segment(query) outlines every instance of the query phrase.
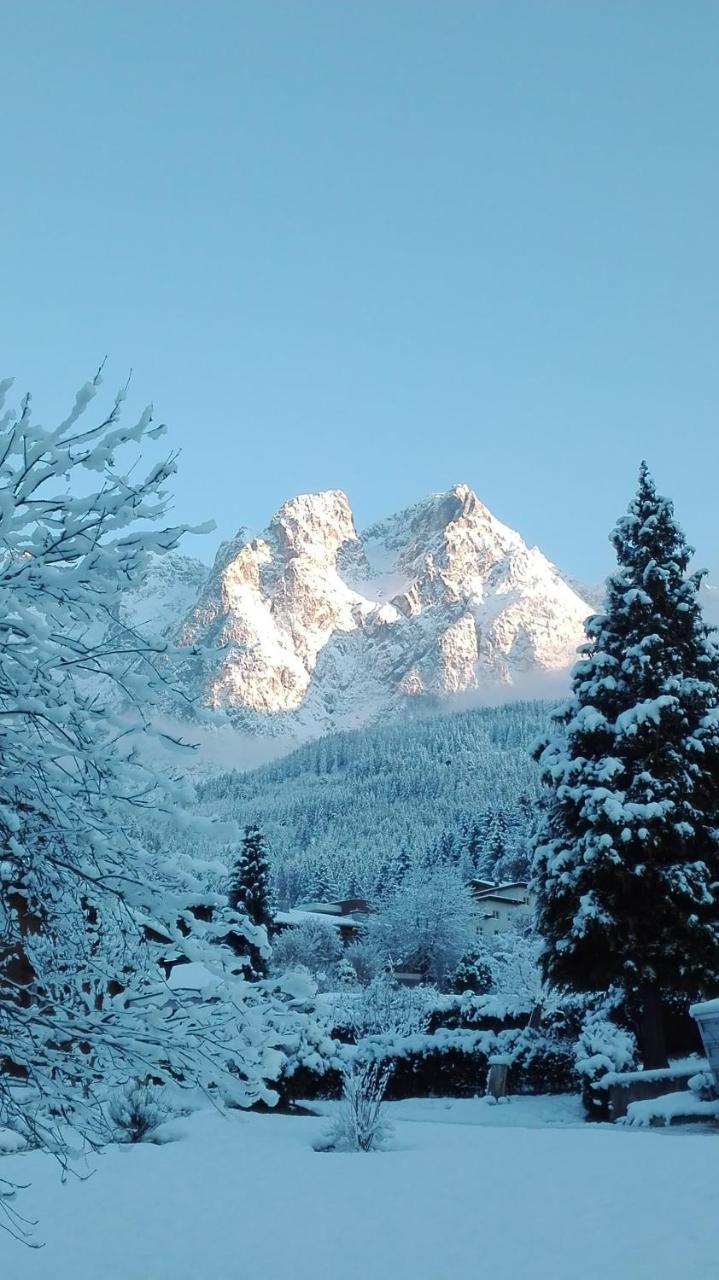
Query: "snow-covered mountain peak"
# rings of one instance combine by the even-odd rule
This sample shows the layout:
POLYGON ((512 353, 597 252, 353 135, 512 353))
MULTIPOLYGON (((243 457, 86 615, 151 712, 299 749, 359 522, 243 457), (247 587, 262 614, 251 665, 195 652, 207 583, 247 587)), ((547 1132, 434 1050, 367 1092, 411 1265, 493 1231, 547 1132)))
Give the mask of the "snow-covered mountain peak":
POLYGON ((468 485, 458 484, 446 492, 435 494, 358 534, 349 501, 341 489, 301 495, 284 502, 264 533, 252 538, 245 530, 223 546, 205 586, 178 633, 181 644, 203 644, 205 657, 187 662, 187 675, 210 704, 220 706, 253 728, 304 735, 365 722, 415 704, 419 695, 437 701, 459 693, 490 694, 495 685, 567 667, 583 637, 582 622, 591 610, 538 549, 527 547, 520 535, 497 520, 468 485))
POLYGON ((399 591, 395 603, 405 613, 418 612, 418 606, 441 602, 450 603, 464 599, 482 601, 486 595, 487 578, 495 566, 504 564, 507 558, 527 551, 520 536, 497 520, 468 485, 458 484, 448 491, 439 493, 371 528, 362 536, 365 553, 371 565, 382 566, 381 572, 405 581, 404 589, 399 591))
POLYGON ((340 490, 328 490, 317 493, 300 495, 284 503, 272 519, 270 528, 277 533, 281 550, 285 555, 305 555, 334 563, 338 551, 346 542, 359 541, 347 495, 340 490))

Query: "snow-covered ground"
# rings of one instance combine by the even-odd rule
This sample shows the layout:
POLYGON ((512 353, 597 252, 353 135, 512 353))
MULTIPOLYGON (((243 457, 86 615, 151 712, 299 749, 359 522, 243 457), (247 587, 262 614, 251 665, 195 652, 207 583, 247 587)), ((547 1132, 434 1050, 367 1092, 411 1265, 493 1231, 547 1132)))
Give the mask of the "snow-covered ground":
POLYGON ((92 1161, 93 1175, 84 1182, 71 1177, 63 1186, 53 1161, 37 1154, 8 1156, 0 1162, 0 1173, 32 1184, 19 1201, 25 1213, 38 1218, 45 1249, 30 1251, 0 1232, 0 1276, 20 1280, 361 1280, 443 1280, 480 1276, 498 1280, 710 1280, 719 1273, 719 1189, 716 1178, 719 1136, 716 1132, 638 1131, 584 1124, 575 1098, 522 1098, 498 1107, 481 1100, 423 1100, 389 1104, 395 1130, 391 1150, 370 1154, 319 1154, 311 1146, 327 1128, 324 1118, 203 1111, 176 1123, 183 1137, 168 1145, 114 1148, 92 1161))

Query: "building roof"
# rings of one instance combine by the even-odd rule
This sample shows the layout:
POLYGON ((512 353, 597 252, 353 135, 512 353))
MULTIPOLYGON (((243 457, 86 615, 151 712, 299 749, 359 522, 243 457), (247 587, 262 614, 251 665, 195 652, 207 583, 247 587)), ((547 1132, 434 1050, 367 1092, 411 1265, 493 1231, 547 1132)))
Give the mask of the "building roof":
POLYGON ((309 904, 312 909, 308 909, 304 906, 277 913, 274 918, 277 924, 296 925, 305 922, 313 922, 339 929, 345 927, 361 927, 364 921, 350 915, 345 915, 316 909, 314 904, 309 904))
POLYGON ((471 881, 469 886, 477 899, 482 900, 488 897, 500 898, 506 901, 517 901, 509 896, 512 891, 528 892, 529 886, 527 881, 517 881, 491 886, 486 889, 475 887, 484 882, 471 881))
POLYGON ((300 903, 297 909, 323 915, 340 916, 345 916, 353 914, 368 914, 371 908, 368 901, 360 897, 350 897, 350 898, 328 901, 311 901, 300 903))
POLYGON ((504 904, 516 907, 526 906, 526 903, 518 899, 507 897, 499 893, 483 893, 477 897, 479 902, 500 902, 504 904))

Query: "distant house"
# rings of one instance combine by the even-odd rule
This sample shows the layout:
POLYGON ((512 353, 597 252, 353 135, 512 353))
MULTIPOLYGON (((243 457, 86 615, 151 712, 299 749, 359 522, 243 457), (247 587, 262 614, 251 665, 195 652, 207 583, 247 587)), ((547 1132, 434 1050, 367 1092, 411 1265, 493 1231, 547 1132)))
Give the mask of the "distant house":
POLYGON ((474 880, 469 883, 469 887, 473 893, 477 904, 477 927, 484 936, 491 936, 503 931, 512 925, 527 922, 533 913, 533 904, 528 883, 524 881, 515 881, 497 885, 488 885, 486 881, 474 880))
POLYGON ((323 902, 310 902, 299 904, 297 909, 338 917, 357 916, 365 916, 371 912, 370 904, 365 898, 354 897, 335 901, 323 902))
POLYGON ((278 930, 294 926, 307 921, 314 921, 333 926, 337 929, 344 944, 356 938, 371 910, 369 903, 363 898, 349 898, 341 900, 328 902, 312 902, 302 903, 287 911, 276 913, 275 924, 278 930))
POLYGON ((494 881, 492 881, 475 878, 469 882, 469 886, 475 894, 478 894, 486 891, 487 892, 495 889, 496 885, 494 881))

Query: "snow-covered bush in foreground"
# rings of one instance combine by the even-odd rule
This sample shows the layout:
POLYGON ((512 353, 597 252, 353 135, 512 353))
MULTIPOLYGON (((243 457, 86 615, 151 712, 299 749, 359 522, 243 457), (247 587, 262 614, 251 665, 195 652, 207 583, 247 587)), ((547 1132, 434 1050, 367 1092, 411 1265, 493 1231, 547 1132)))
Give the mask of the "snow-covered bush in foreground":
POLYGON ((164 1099, 162 1090, 156 1086, 138 1079, 129 1082, 112 1095, 107 1105, 108 1118, 120 1141, 133 1143, 153 1140, 157 1136, 157 1131, 170 1115, 170 1108, 164 1099))
POLYGON ((712 1069, 708 1065, 690 1077, 687 1082, 688 1088, 696 1098, 706 1101, 715 1100, 719 1097, 719 1089, 712 1069))
POLYGON ((635 1069, 637 1062, 637 1043, 633 1034, 609 1020, 604 1010, 599 1010, 588 1015, 583 1025, 576 1051, 576 1063, 578 1071, 596 1078, 610 1071, 622 1072, 635 1069))
POLYGON ((366 1064, 355 1063, 344 1071, 342 1098, 327 1138, 321 1149, 328 1150, 367 1152, 381 1148, 390 1135, 391 1129, 383 1114, 383 1099, 391 1071, 390 1067, 374 1062, 366 1064))

